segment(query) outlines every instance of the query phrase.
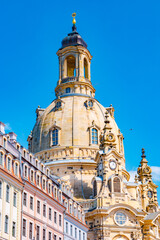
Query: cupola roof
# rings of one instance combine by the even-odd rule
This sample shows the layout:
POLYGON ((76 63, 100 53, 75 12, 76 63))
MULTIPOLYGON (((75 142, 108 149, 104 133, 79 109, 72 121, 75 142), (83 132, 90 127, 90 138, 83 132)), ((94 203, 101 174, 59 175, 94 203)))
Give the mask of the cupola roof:
POLYGON ((72 32, 68 34, 68 36, 63 39, 62 42, 62 47, 59 49, 62 49, 69 46, 75 46, 79 45, 84 47, 87 48, 87 44, 86 43, 82 38, 77 31, 76 23, 75 18, 76 14, 74 12, 72 15, 73 19, 72 24, 73 22, 72 31, 72 32))

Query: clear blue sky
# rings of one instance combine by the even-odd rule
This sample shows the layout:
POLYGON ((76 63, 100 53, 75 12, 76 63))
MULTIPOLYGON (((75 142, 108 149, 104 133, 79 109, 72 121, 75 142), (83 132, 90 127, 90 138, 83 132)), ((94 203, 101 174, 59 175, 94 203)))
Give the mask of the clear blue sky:
MULTIPOLYGON (((0 90, 1 98, 0 117, 0 121, 7 123, 7 127, 16 133, 20 142, 27 148, 27 137, 35 122, 36 118, 35 109, 39 106, 46 108, 55 97, 54 90, 58 77, 58 59, 55 53, 61 45, 61 40, 71 31, 72 21, 71 13, 76 11, 77 15, 76 19, 78 31, 87 43, 90 51, 93 56, 91 69, 92 77, 92 82, 96 90, 96 98, 106 107, 112 104, 115 109, 115 118, 119 127, 124 135, 124 139, 126 162, 127 169, 131 171, 135 171, 141 159, 141 147, 145 148, 148 161, 151 166, 156 166, 153 174, 157 184, 160 182, 160 158, 159 154, 160 144, 160 107, 159 109, 160 90, 160 1, 137 0, 133 1, 121 1, 117 0, 109 1, 79 1, 27 0, 25 1, 15 0, 0 1, 0 90)), ((159 201, 160 199, 160 189, 159 191, 159 201)))

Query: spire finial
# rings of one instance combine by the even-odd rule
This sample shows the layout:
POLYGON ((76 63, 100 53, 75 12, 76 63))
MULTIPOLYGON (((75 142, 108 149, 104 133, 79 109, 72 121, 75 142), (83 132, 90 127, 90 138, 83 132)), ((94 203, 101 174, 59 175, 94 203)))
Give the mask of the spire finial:
POLYGON ((142 148, 142 156, 141 156, 143 160, 146 156, 145 155, 145 150, 146 149, 142 148))
POLYGON ((75 16, 76 18, 76 13, 72 13, 73 20, 72 21, 73 25, 77 24, 76 23, 75 16))

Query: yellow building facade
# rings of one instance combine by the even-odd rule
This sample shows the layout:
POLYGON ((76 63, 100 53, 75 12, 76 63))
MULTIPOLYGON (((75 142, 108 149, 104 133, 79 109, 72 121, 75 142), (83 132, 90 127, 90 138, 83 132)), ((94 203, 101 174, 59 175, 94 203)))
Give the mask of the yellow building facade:
POLYGON ((79 201, 83 206, 86 212, 86 219, 89 229, 88 236, 88 240, 105 239, 103 240, 148 239, 160 239, 159 233, 160 229, 159 209, 158 208, 156 186, 152 181, 151 174, 151 170, 145 157, 144 149, 142 152, 142 159, 138 171, 138 175, 133 183, 129 182, 130 176, 126 169, 125 164, 123 141, 123 136, 116 123, 114 117, 114 108, 110 106, 106 108, 101 105, 95 98, 95 90, 91 82, 91 73, 90 69, 92 56, 87 48, 87 44, 78 33, 76 27, 74 19, 72 30, 67 37, 62 40, 62 45, 57 53, 59 61, 59 78, 55 91, 56 99, 45 109, 38 107, 36 111, 37 116, 36 123, 31 133, 28 138, 29 149, 50 168, 53 174, 69 183, 73 189, 75 199, 79 201))

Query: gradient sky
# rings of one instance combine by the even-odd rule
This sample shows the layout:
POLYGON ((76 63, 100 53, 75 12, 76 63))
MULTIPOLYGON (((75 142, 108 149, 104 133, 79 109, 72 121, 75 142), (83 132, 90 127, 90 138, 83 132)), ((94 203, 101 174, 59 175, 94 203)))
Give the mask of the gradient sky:
MULTIPOLYGON (((128 0, 98 1, 93 0, 89 1, 84 0, 78 1, 28 0, 24 1, 16 0, 1 0, 0 5, 0 93, 1 98, 0 115, 0 121, 6 123, 7 131, 13 131, 18 135, 18 139, 23 146, 27 147, 27 137, 34 125, 36 118, 35 110, 39 104, 43 108, 48 106, 55 97, 54 92, 58 78, 58 60, 56 53, 61 45, 61 40, 71 31, 72 21, 71 12, 77 12, 77 30, 88 44, 88 48, 93 56, 91 68, 92 85, 96 88, 96 98, 106 107, 112 104, 115 109, 115 119, 121 131, 124 135, 124 140, 126 163, 126 168, 133 174, 138 166, 141 159, 141 147, 145 148, 148 161, 150 166, 153 166, 153 177, 155 182, 159 185, 160 181, 160 158, 159 154, 160 144, 160 106, 160 1, 137 0, 133 1, 128 0)), ((160 202, 160 189, 158 189, 158 196, 160 202)))

